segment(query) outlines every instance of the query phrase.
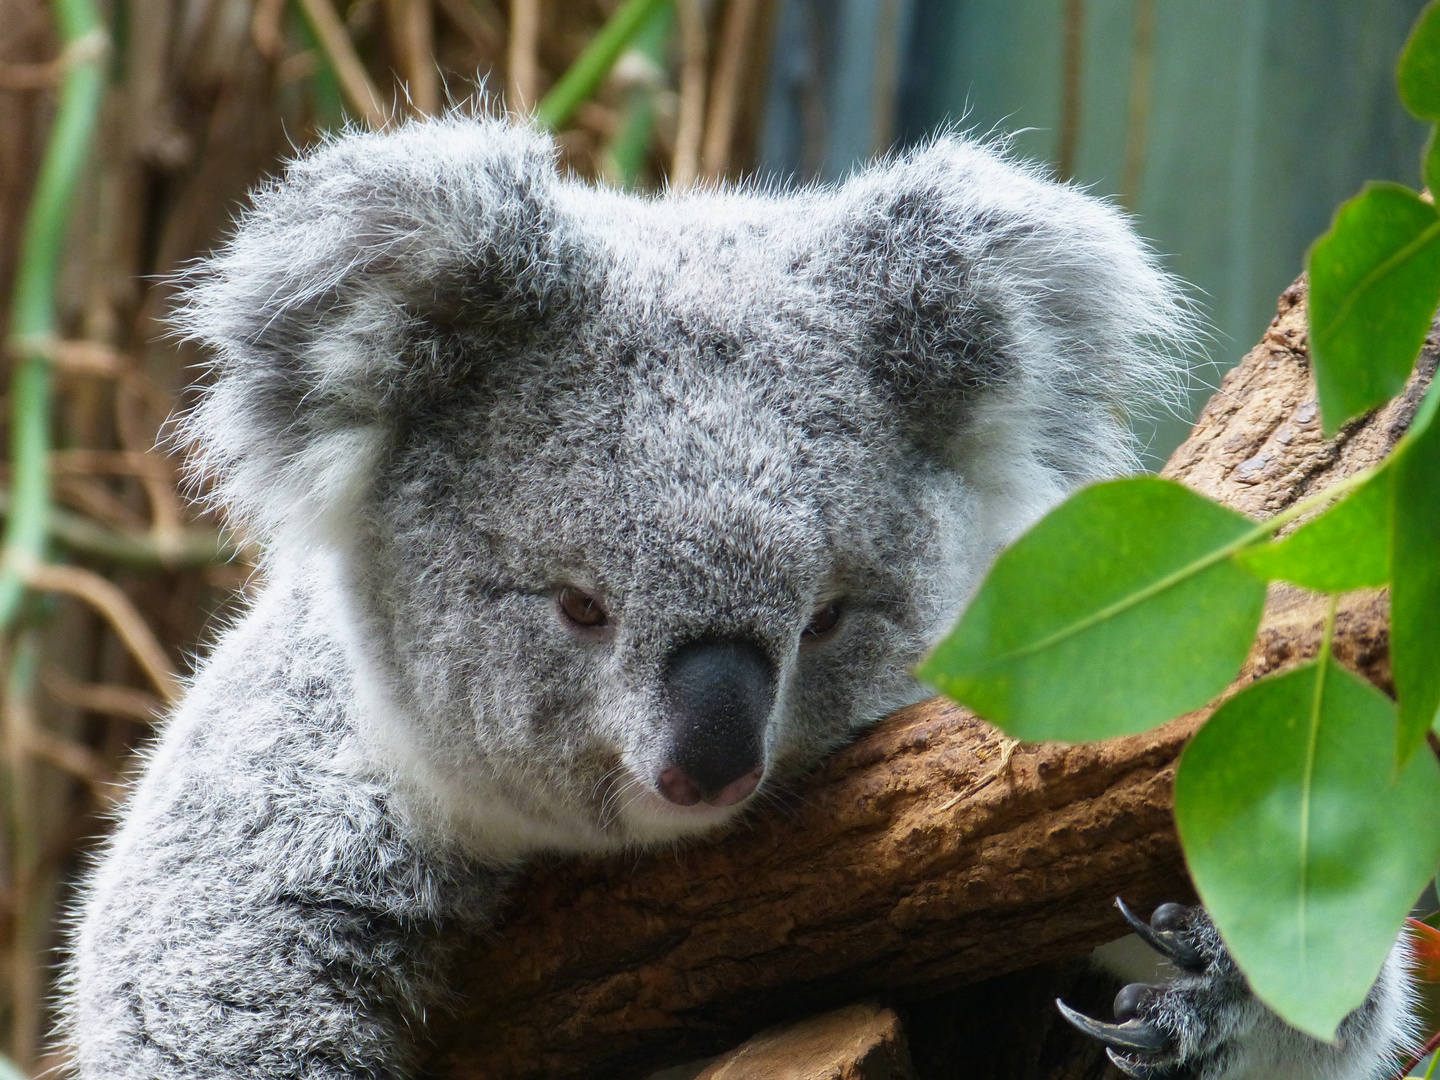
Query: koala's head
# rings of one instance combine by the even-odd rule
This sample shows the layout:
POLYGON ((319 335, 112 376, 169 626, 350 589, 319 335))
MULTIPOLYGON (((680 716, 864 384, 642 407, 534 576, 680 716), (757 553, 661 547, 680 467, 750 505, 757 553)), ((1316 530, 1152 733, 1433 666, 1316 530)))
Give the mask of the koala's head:
POLYGON ((717 823, 894 707, 923 696, 909 669, 952 620, 996 548, 1072 487, 1131 464, 1123 410, 1174 380, 1165 348, 1187 325, 1172 286, 1112 208, 953 137, 828 189, 698 192, 645 200, 559 177, 548 140, 524 129, 456 119, 330 141, 257 195, 235 236, 192 282, 181 323, 213 350, 217 379, 187 423, 221 501, 268 544, 273 566, 338 565, 329 600, 351 643, 360 689, 354 712, 377 768, 480 847, 594 847, 672 839, 717 823))

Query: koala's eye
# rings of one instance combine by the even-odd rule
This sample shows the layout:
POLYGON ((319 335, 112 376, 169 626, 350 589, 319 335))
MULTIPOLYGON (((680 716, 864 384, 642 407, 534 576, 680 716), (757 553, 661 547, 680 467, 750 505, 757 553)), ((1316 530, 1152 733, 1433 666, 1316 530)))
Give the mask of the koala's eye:
POLYGON ((840 601, 836 600, 827 603, 816 608, 802 633, 802 644, 814 643, 824 639, 834 632, 841 620, 842 610, 840 601))
POLYGON ((565 618, 575 626, 590 629, 604 626, 608 620, 608 614, 593 596, 575 587, 565 586, 560 589, 558 596, 558 605, 565 618))

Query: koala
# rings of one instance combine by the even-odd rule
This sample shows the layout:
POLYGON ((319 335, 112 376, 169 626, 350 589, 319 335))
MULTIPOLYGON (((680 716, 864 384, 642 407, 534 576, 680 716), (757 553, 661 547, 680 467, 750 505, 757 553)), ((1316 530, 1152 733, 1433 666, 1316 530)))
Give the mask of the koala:
MULTIPOLYGON (((713 830, 783 787, 881 715, 925 696, 910 669, 952 622, 995 550, 1077 486, 1134 467, 1126 412, 1164 397, 1178 379, 1172 344, 1194 327, 1181 295, 1117 210, 991 148, 950 135, 825 188, 721 188, 640 198, 562 177, 548 137, 504 122, 450 118, 328 140, 257 192, 228 242, 188 276, 177 323, 213 357, 213 380, 182 423, 210 497, 263 545, 263 588, 200 664, 81 893, 64 992, 64 1036, 85 1080, 401 1080, 417 1075, 426 1015, 447 1005, 446 936, 486 932, 516 868, 537 852, 588 854, 669 844, 713 830)), ((1131 1005, 1124 1023, 1089 1030, 1124 1049, 1131 1073, 1235 1071, 1231 1043, 1274 1036, 1258 1007, 1197 915, 1199 970, 1131 1005)), ((1276 1050, 1335 1080, 1374 1077, 1406 1038, 1403 974, 1384 978, 1346 1051, 1290 1040, 1276 1050)))

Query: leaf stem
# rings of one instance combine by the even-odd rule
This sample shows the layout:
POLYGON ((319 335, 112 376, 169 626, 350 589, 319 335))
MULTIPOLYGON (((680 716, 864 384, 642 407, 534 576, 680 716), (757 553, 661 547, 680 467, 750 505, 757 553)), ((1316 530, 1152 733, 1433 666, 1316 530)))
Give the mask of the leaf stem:
MULTIPOLYGON (((48 517, 48 534, 50 540, 76 553, 122 565, 145 569, 204 567, 232 562, 240 555, 240 545, 221 533, 197 528, 186 528, 171 534, 160 533, 138 534, 112 528, 60 506, 51 506, 48 517)), ((0 486, 0 517, 9 517, 12 505, 11 494, 0 486)))
POLYGON ((109 40, 92 0, 52 0, 52 11, 64 43, 65 71, 57 110, 27 216, 12 305, 9 348, 14 363, 11 387, 11 427, 12 511, 6 524, 0 564, 0 632, 13 624, 25 591, 24 576, 30 566, 42 560, 50 527, 50 483, 48 459, 50 448, 51 371, 50 352, 56 338, 56 284, 74 197, 89 152, 105 82, 104 62, 109 40))

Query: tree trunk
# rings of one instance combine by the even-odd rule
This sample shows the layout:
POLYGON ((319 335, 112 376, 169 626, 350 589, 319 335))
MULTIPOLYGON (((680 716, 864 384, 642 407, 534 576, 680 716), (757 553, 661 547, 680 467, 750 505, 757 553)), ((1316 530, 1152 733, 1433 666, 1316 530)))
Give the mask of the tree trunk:
MULTIPOLYGON (((718 1052, 777 1022, 867 997, 905 1003, 1042 963, 1076 957, 1125 931, 1111 903, 1118 893, 1139 909, 1192 896, 1173 827, 1170 790, 1179 751, 1209 710, 1179 718, 1147 734, 1100 743, 1019 745, 957 705, 935 700, 900 711, 822 764, 784 804, 754 813, 722 839, 677 850, 538 866, 523 879, 496 938, 470 943, 460 963, 465 1004, 432 1063, 435 1073, 457 1079, 642 1076, 645 1069, 718 1052)), ((1279 317, 1206 408, 1189 440, 1177 450, 1164 473, 1247 513, 1263 517, 1381 457, 1408 424, 1435 358, 1428 342, 1424 376, 1403 398, 1324 443, 1305 351, 1303 284, 1282 295, 1279 317)), ((1316 653, 1325 602, 1289 587, 1275 587, 1259 638, 1235 687, 1316 653)), ((1336 656, 1388 690, 1387 605, 1382 592, 1347 595, 1337 626, 1336 656)))

